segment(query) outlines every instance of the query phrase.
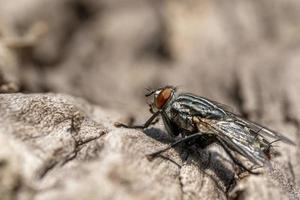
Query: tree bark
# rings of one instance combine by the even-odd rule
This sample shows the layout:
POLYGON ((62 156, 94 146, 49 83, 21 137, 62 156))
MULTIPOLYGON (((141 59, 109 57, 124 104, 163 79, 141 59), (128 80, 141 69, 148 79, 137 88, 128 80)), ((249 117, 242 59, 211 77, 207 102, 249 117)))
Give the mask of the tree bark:
POLYGON ((17 0, 0 2, 1 23, 0 28, 0 200, 89 199, 289 199, 299 199, 300 171, 300 141, 299 137, 300 111, 300 67, 299 53, 300 2, 291 0, 231 1, 204 0, 172 1, 126 1, 122 2, 82 0, 17 0), (164 147, 174 140, 166 132, 161 122, 145 130, 117 128, 112 125, 118 121, 135 121, 140 124, 150 115, 143 93, 145 87, 165 86, 170 84, 178 86, 179 90, 191 92, 228 105, 245 118, 255 121, 279 132, 294 141, 295 146, 277 142, 275 148, 278 153, 272 159, 273 170, 261 169, 262 175, 237 177, 238 171, 220 146, 213 145, 206 149, 185 148, 181 146, 171 149, 152 161, 148 160, 145 155, 164 147))

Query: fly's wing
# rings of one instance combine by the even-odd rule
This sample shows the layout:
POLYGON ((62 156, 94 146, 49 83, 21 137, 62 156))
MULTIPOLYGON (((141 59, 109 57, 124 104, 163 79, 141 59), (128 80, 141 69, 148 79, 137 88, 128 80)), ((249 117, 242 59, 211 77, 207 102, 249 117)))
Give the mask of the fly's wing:
POLYGON ((234 120, 235 122, 248 129, 253 133, 257 134, 264 138, 268 137, 274 139, 274 140, 278 140, 289 144, 295 145, 295 143, 291 141, 291 140, 279 133, 268 128, 251 121, 247 120, 244 119, 233 112, 233 109, 226 105, 200 97, 200 98, 205 100, 211 103, 215 109, 217 107, 218 109, 223 111, 223 112, 227 114, 223 117, 230 120, 234 120))
POLYGON ((248 129, 245 129, 241 126, 231 121, 222 121, 214 120, 199 118, 199 116, 196 120, 194 116, 194 120, 197 124, 200 131, 204 131, 203 126, 210 130, 210 132, 217 135, 220 140, 233 150, 237 152, 248 159, 253 163, 257 165, 264 165, 271 166, 270 162, 268 158, 260 146, 259 140, 255 136, 254 134, 250 133, 248 129))
POLYGON ((244 127, 247 127, 250 131, 259 135, 264 138, 268 137, 277 140, 279 140, 286 143, 290 144, 295 145, 295 143, 291 141, 291 140, 277 132, 276 132, 265 127, 256 123, 244 119, 238 116, 231 113, 233 120, 237 123, 244 127))

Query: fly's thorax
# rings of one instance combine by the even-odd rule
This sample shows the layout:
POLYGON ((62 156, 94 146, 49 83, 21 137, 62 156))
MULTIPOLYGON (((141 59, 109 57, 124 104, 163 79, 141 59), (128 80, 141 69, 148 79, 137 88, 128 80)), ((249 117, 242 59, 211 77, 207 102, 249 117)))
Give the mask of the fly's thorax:
POLYGON ((168 102, 168 104, 165 112, 169 119, 181 129, 185 131, 189 131, 192 132, 196 131, 197 128, 193 122, 193 115, 192 117, 189 113, 183 112, 182 112, 179 110, 174 108, 178 106, 178 104, 175 100, 177 99, 175 98, 171 100, 173 101, 168 102))
POLYGON ((174 93, 174 94, 165 105, 162 112, 162 116, 164 124, 166 128, 166 129, 171 136, 176 136, 182 132, 197 132, 197 128, 194 124, 191 115, 184 113, 178 112, 177 109, 174 109, 174 106, 176 106, 176 93, 174 93))

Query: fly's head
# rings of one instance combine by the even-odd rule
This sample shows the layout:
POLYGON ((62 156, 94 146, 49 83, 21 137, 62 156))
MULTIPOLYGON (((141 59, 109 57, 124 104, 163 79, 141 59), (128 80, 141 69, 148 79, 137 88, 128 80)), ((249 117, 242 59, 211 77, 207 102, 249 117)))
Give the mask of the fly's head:
POLYGON ((166 86, 166 87, 155 89, 157 90, 149 90, 149 92, 144 96, 148 97, 153 95, 153 99, 151 103, 149 103, 151 113, 154 113, 164 108, 164 107, 173 97, 176 91, 176 88, 172 86, 166 86))

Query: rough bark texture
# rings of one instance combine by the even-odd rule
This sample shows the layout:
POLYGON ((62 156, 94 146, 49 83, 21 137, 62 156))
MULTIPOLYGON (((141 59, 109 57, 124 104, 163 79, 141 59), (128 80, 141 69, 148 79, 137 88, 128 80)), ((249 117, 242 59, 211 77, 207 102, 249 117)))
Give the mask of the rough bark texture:
POLYGON ((300 81, 300 15, 300 4, 298 0, 224 1, 211 0, 163 1, 129 0, 123 1, 99 0, 19 0, 9 1, 1 0, 0 8, 0 200, 91 199, 269 199, 299 199, 300 171, 300 81), (165 146, 173 140, 165 132, 162 123, 143 131, 114 128, 114 122, 136 119, 136 123, 143 123, 149 116, 146 101, 143 96, 144 88, 162 86, 168 84, 178 85, 180 89, 192 92, 229 105, 246 118, 256 121, 281 132, 295 142, 295 146, 278 143, 278 154, 272 161, 273 171, 264 170, 262 175, 239 178, 231 162, 221 148, 215 145, 205 150, 176 148, 165 152, 162 156, 150 162, 145 155, 165 146))

